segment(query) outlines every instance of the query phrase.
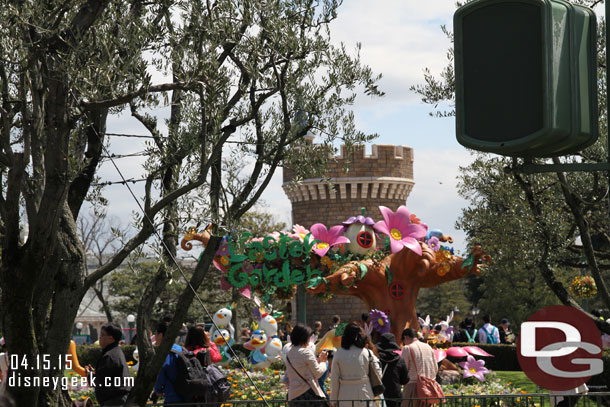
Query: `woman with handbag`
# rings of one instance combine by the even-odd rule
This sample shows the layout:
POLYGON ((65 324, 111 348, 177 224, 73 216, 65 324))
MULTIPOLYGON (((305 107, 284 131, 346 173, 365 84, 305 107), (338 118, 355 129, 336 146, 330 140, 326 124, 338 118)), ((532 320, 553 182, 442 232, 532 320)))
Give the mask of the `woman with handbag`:
POLYGON ((311 328, 299 323, 292 329, 291 336, 292 347, 286 356, 286 374, 288 381, 288 396, 289 406, 297 407, 322 406, 326 404, 326 399, 323 392, 316 380, 327 370, 327 355, 326 351, 321 352, 317 360, 309 343, 312 332, 311 328))
POLYGON ((417 332, 411 328, 407 328, 402 333, 401 339, 404 345, 402 352, 402 357, 405 361, 408 371, 409 381, 404 388, 403 393, 403 400, 401 407, 427 406, 442 403, 444 396, 441 386, 435 380, 438 370, 438 366, 433 349, 428 344, 421 342, 417 339, 417 332), (418 403, 414 399, 419 399, 418 403))
POLYGON ((375 394, 373 390, 373 385, 383 392, 383 388, 378 388, 381 378, 381 371, 378 360, 372 352, 366 348, 366 336, 359 325, 355 323, 350 323, 346 327, 341 340, 341 348, 337 350, 334 356, 331 374, 331 406, 337 407, 365 407, 373 405, 368 400, 374 400, 375 394))

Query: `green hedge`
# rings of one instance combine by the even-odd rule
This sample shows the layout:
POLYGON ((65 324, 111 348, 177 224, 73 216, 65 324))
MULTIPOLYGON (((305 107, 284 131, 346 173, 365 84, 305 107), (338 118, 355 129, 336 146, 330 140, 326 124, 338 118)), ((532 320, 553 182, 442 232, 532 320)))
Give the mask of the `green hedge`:
MULTIPOLYGON (((81 345, 76 347, 77 355, 79 363, 83 367, 89 364, 91 364, 94 368, 98 360, 102 354, 102 350, 99 346, 95 345, 81 345)), ((122 348, 124 354, 127 361, 131 361, 136 362, 133 358, 133 353, 136 348, 136 345, 124 345, 120 347, 122 348)))

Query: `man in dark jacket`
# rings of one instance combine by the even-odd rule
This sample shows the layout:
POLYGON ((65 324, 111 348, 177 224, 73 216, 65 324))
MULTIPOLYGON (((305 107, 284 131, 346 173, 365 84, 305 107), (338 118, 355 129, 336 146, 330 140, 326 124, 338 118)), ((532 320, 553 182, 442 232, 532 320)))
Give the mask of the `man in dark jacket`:
POLYGON ((402 385, 406 384, 409 380, 407 368, 404 360, 401 356, 400 349, 392 333, 385 333, 381 335, 380 340, 377 344, 382 371, 383 373, 382 380, 385 390, 383 394, 388 407, 399 407, 402 402, 399 400, 394 401, 391 399, 398 399, 402 398, 402 385))
POLYGON ((102 326, 99 340, 99 344, 102 349, 102 355, 97 362, 95 370, 89 365, 85 368, 89 376, 90 383, 95 386, 95 393, 98 403, 102 406, 123 406, 131 389, 129 376, 129 371, 124 354, 118 345, 122 336, 122 329, 115 323, 109 323, 102 326))

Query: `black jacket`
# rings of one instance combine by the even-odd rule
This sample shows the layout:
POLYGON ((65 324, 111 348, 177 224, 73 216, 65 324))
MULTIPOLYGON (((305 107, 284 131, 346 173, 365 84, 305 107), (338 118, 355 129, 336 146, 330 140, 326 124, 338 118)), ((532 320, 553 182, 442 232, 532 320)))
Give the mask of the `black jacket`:
MULTIPOLYGON (((384 394, 384 398, 389 399, 398 398, 402 398, 401 386, 409 381, 407 368, 404 360, 400 355, 394 351, 400 350, 394 339, 394 335, 390 333, 386 333, 381 336, 380 342, 377 345, 382 372, 384 372, 382 382, 385 388, 384 394)), ((388 402, 388 406, 394 403, 388 402)))
POLYGON ((467 330, 470 335, 470 337, 475 341, 472 343, 477 343, 478 339, 477 331, 473 326, 458 330, 454 336, 453 341, 454 342, 465 342, 465 343, 469 342, 468 337, 465 331, 467 330))
POLYGON ((117 342, 114 342, 103 349, 102 354, 96 365, 94 377, 95 379, 95 393, 98 403, 103 405, 105 401, 115 399, 125 395, 130 391, 131 387, 126 385, 125 379, 121 380, 120 386, 115 386, 115 378, 120 377, 124 378, 130 376, 125 357, 117 342))

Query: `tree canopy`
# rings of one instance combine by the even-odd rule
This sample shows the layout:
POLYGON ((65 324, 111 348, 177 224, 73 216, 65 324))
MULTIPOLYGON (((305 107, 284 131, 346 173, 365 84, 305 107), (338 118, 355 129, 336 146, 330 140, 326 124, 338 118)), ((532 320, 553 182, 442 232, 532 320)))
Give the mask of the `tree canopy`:
MULTIPOLYGON (((9 3, 0 9, 0 136, 0 236, 2 251, 0 274, 2 320, 8 351, 31 358, 42 352, 54 357, 65 353, 76 311, 86 290, 117 267, 154 235, 162 235, 164 261, 147 287, 139 307, 138 330, 151 326, 147 312, 170 279, 178 236, 184 223, 212 224, 213 237, 188 282, 196 289, 202 283, 221 237, 258 200, 278 166, 289 164, 303 174, 320 174, 335 140, 349 145, 371 139, 356 129, 350 108, 358 88, 375 97, 383 94, 376 88, 377 76, 359 60, 359 55, 331 42, 328 25, 336 18, 340 0, 310 0, 194 0, 97 0, 54 2, 26 1, 9 3), (103 199, 103 193, 96 188, 96 174, 101 161, 109 158, 112 146, 105 134, 108 115, 127 112, 139 121, 153 139, 146 148, 145 185, 138 228, 104 264, 88 274, 83 244, 77 232, 77 220, 88 197, 103 199), (155 108, 166 105, 172 110, 166 122, 153 114, 155 108), (308 147, 303 139, 307 133, 320 137, 321 147, 308 147), (26 223, 29 232, 26 242, 19 241, 19 233, 26 223)), ((142 368, 132 397, 142 404, 171 344, 168 339, 155 352, 146 334, 137 336, 142 368)), ((20 406, 67 404, 59 393, 26 389, 10 389, 20 406)), ((177 332, 195 293, 187 287, 180 297, 168 337, 177 332)), ((33 370, 27 375, 61 374, 33 370)))
MULTIPOLYGON (((567 289, 574 277, 583 273, 590 274, 597 284, 597 296, 588 302, 589 308, 602 306, 610 309, 610 296, 606 287, 610 265, 610 243, 608 207, 608 179, 600 172, 590 172, 526 174, 521 167, 526 163, 565 163, 605 161, 607 156, 607 132, 605 60, 605 25, 600 23, 598 39, 598 92, 600 123, 600 137, 597 143, 575 155, 527 161, 517 158, 498 157, 490 154, 474 153, 473 164, 459 170, 459 194, 469 201, 456 225, 466 231, 469 245, 481 244, 494 261, 484 274, 471 284, 471 296, 478 297, 480 308, 486 307, 498 318, 506 316, 518 322, 526 318, 533 310, 559 302, 579 308, 584 303, 567 289)), ((453 116, 451 107, 455 99, 454 89, 453 50, 447 52, 448 66, 437 76, 426 69, 423 84, 411 88, 422 96, 422 101, 439 106, 450 106, 449 110, 437 110, 433 114, 437 116, 453 116)), ((594 6, 597 1, 579 1, 574 3, 594 6)), ((610 328, 594 318, 602 331, 610 328)), ((451 32, 442 26, 446 35, 453 40, 451 32)))

